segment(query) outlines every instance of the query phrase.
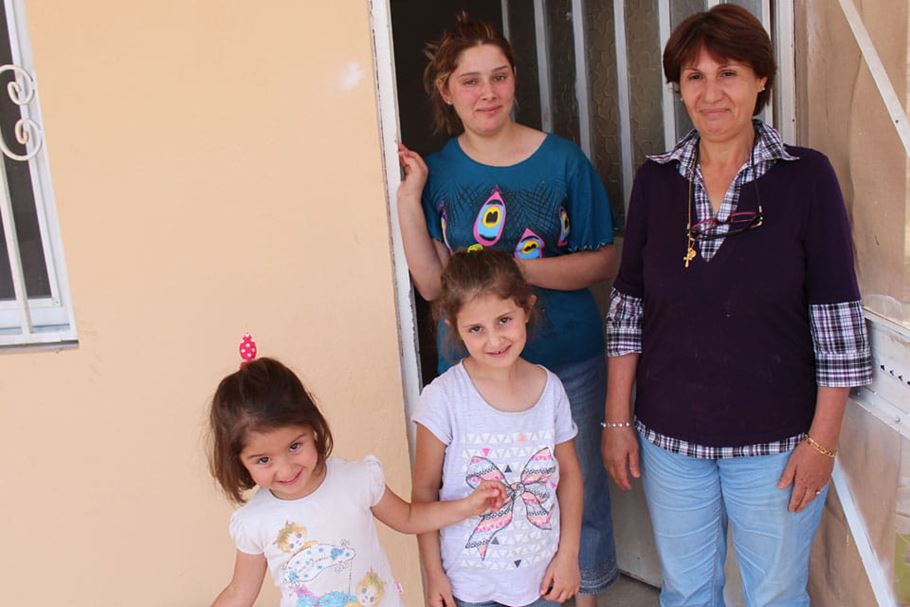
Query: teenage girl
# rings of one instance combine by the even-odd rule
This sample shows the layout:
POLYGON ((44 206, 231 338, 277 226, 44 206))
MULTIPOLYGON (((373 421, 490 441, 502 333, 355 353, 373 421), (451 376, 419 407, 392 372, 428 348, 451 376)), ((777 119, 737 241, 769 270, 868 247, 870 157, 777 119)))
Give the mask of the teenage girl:
POLYGON ((330 458, 333 443, 330 429, 309 393, 293 372, 276 360, 263 358, 251 361, 221 381, 214 396, 210 413, 212 441, 210 464, 212 474, 231 501, 244 505, 231 516, 230 531, 237 549, 233 578, 214 602, 214 606, 252 606, 259 593, 267 568, 282 593, 280 607, 397 607, 403 605, 386 556, 378 540, 373 517, 402 533, 423 533, 499 507, 503 500, 503 486, 485 482, 463 499, 432 503, 408 504, 386 486, 380 462, 370 455, 361 462, 330 458), (258 490, 248 500, 243 492, 256 486, 258 490))
POLYGON ((486 481, 500 481, 506 486, 506 501, 499 509, 418 537, 426 576, 429 605, 437 607, 552 605, 567 600, 579 590, 580 578, 578 559, 583 498, 582 479, 573 439, 577 432, 563 386, 555 374, 521 358, 536 297, 510 254, 493 249, 453 254, 441 276, 441 292, 433 305, 467 355, 424 389, 416 416, 417 434, 413 494, 414 502, 459 499, 486 481))

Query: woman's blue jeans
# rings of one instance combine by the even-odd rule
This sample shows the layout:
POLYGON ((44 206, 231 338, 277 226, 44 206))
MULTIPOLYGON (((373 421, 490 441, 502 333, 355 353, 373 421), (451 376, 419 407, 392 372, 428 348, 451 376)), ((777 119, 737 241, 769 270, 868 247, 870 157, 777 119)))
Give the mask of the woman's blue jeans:
POLYGON ((810 605, 807 590, 809 556, 813 538, 818 527, 828 487, 799 514, 787 511, 792 488, 778 489, 777 485, 791 453, 712 460, 684 456, 659 448, 642 437, 640 441, 643 486, 651 518, 664 578, 660 596, 660 607, 723 607, 724 566, 728 518, 732 525, 733 539, 743 584, 745 604, 749 607, 793 607, 810 605))

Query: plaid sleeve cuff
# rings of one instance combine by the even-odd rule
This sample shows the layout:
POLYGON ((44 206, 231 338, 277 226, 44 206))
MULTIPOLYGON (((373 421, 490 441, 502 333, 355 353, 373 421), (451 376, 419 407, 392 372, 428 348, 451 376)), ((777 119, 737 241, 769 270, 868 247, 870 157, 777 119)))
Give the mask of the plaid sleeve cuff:
POLYGON ((818 386, 831 387, 851 387, 865 385, 872 381, 872 360, 866 325, 860 300, 842 303, 814 305, 810 306, 811 329, 816 359, 816 378, 818 386))
POLYGON ((643 310, 642 299, 623 294, 614 288, 611 292, 611 300, 605 321, 606 325, 606 354, 611 357, 634 353, 642 353, 642 324, 643 310))

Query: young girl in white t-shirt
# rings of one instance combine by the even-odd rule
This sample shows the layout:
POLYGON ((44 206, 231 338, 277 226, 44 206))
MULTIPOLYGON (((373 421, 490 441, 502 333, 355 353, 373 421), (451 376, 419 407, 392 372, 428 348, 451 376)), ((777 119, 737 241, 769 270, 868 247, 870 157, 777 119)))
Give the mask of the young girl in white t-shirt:
POLYGON ((386 486, 380 462, 370 455, 360 462, 331 458, 332 438, 327 422, 297 376, 280 362, 267 358, 253 360, 256 346, 246 338, 240 349, 248 363, 221 381, 214 396, 210 413, 212 448, 210 459, 211 472, 231 500, 242 505, 232 516, 230 530, 237 549, 233 578, 213 603, 215 607, 252 606, 258 596, 267 568, 282 593, 280 607, 401 607, 401 588, 394 580, 388 560, 378 540, 373 517, 402 533, 423 533, 502 506, 505 491, 500 483, 485 483, 463 499, 432 503, 408 504, 386 486), (247 500, 244 492, 255 486, 259 489, 247 500))
POLYGON ((576 594, 580 581, 578 557, 583 495, 582 479, 573 439, 577 432, 562 384, 554 374, 521 358, 536 297, 513 259, 502 251, 484 249, 452 255, 442 276, 442 293, 434 303, 436 314, 445 321, 468 355, 424 388, 416 415, 417 435, 413 490, 414 502, 462 498, 485 481, 499 481, 506 485, 506 501, 499 509, 418 537, 425 571, 429 604, 433 607, 508 606, 540 606, 561 603, 576 594))

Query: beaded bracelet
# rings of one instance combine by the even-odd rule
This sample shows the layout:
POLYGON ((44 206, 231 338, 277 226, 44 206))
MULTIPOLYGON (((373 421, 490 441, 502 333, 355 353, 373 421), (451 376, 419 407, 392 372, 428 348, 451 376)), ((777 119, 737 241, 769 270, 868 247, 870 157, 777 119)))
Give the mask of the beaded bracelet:
POLYGON ((806 442, 817 451, 823 455, 832 459, 836 457, 837 450, 832 450, 825 447, 818 443, 817 441, 807 434, 805 441, 806 442))
POLYGON ((600 424, 602 428, 628 428, 632 427, 632 421, 618 422, 611 422, 601 421, 600 424))

